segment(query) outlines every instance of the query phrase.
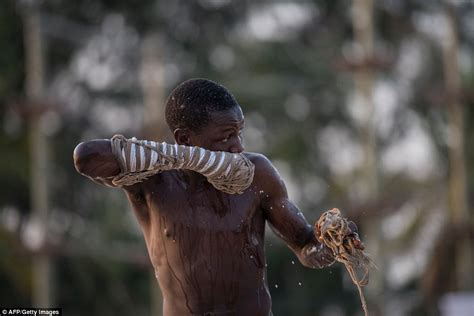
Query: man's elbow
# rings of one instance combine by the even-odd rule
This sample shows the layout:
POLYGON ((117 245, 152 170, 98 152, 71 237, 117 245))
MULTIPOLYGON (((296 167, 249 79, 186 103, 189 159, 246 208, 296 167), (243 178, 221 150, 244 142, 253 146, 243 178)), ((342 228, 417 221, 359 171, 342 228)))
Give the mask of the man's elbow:
POLYGON ((73 159, 75 168, 77 172, 81 173, 83 172, 81 172, 83 168, 81 156, 82 147, 83 143, 79 143, 74 149, 73 154, 73 159))
POLYGON ((118 175, 121 172, 120 167, 115 157, 112 152, 111 145, 109 140, 92 140, 78 144, 74 150, 73 157, 75 169, 81 174, 93 179, 100 178, 106 178, 118 175))
POLYGON ((88 174, 88 170, 87 166, 89 161, 88 146, 87 142, 82 142, 76 146, 73 153, 73 159, 75 168, 77 172, 81 174, 86 175, 88 174))

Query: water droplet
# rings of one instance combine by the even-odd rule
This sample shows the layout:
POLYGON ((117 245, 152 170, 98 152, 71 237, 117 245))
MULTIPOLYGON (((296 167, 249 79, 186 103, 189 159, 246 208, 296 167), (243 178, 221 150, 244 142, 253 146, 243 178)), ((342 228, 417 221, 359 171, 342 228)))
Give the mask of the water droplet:
POLYGON ((298 282, 298 285, 301 286, 302 284, 302 282, 298 282))
POLYGON ((332 274, 332 270, 330 270, 329 273, 332 274))
POLYGON ((294 265, 295 263, 292 259, 291 263, 294 265))
POLYGON ((250 258, 253 259, 253 255, 250 255, 250 258))
POLYGON ((269 196, 267 193, 266 195, 267 199, 269 196))
POLYGON ((275 284, 275 288, 278 288, 278 284, 275 284))
POLYGON ((262 190, 260 190, 259 193, 262 194, 265 192, 262 190))
POLYGON ((265 264, 265 267, 268 267, 268 264, 265 264))

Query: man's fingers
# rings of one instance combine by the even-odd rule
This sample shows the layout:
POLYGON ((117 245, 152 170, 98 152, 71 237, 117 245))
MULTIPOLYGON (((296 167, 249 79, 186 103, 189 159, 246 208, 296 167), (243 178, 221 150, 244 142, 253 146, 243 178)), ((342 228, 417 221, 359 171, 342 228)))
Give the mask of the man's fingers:
POLYGON ((355 248, 362 250, 366 249, 365 248, 359 236, 358 229, 357 225, 352 221, 348 221, 348 223, 347 224, 350 231, 348 237, 352 239, 354 244, 355 248))
POLYGON ((353 243, 355 248, 362 250, 366 249, 365 248, 363 244, 359 238, 358 235, 354 238, 353 239, 353 243))
POLYGON ((358 228, 356 224, 352 221, 348 221, 348 228, 350 229, 351 233, 355 233, 358 234, 358 228))

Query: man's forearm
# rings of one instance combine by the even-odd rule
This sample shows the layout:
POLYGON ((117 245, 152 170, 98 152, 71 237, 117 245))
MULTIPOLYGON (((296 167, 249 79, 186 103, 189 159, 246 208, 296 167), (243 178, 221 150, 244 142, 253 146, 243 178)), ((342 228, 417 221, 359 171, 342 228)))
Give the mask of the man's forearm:
POLYGON ((137 140, 136 138, 128 139, 120 135, 116 135, 111 139, 112 145, 112 151, 120 165, 121 173, 112 179, 113 183, 118 186, 124 186, 133 184, 144 180, 150 176, 162 171, 177 169, 184 169, 196 171, 204 175, 213 186, 222 191, 230 194, 241 193, 250 185, 253 179, 254 167, 252 163, 242 154, 234 154, 227 152, 216 152, 193 146, 185 146, 176 144, 158 143, 153 141, 137 140))

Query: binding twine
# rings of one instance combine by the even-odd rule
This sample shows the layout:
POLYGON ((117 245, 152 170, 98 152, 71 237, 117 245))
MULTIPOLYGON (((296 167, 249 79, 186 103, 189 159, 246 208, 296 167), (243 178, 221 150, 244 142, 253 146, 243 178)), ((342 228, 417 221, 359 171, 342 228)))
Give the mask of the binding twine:
POLYGON ((374 263, 364 251, 364 247, 357 233, 352 232, 348 225, 347 219, 342 217, 339 209, 335 208, 323 213, 315 225, 315 232, 318 239, 332 250, 336 260, 344 264, 353 282, 357 287, 361 301, 365 316, 369 316, 365 297, 361 288, 368 284, 369 278, 369 266, 375 267, 374 263), (362 279, 357 276, 357 271, 362 269, 363 273, 362 279))

